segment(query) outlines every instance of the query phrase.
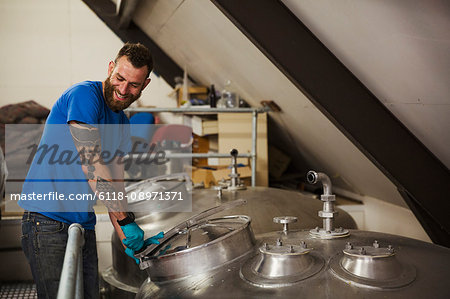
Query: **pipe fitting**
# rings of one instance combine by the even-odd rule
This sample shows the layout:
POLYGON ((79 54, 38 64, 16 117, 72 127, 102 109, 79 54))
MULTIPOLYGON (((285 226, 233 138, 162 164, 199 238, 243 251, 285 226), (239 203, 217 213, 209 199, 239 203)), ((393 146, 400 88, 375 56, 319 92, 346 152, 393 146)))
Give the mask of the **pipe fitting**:
POLYGON ((334 218, 337 216, 338 212, 334 209, 335 195, 332 194, 332 186, 331 182, 329 178, 326 174, 310 170, 306 176, 307 182, 311 184, 315 184, 320 181, 323 186, 323 193, 320 198, 323 203, 323 209, 317 213, 319 217, 323 218, 323 228, 321 229, 315 228, 317 229, 310 230, 310 234, 314 237, 318 237, 324 239, 328 239, 341 237, 346 236, 349 234, 348 230, 334 228, 334 218))
POLYGON ((313 184, 315 184, 320 181, 321 182, 323 186, 324 192, 322 196, 331 195, 333 195, 331 191, 332 187, 331 181, 327 175, 323 173, 319 172, 320 173, 310 170, 307 174, 306 178, 308 183, 313 184))

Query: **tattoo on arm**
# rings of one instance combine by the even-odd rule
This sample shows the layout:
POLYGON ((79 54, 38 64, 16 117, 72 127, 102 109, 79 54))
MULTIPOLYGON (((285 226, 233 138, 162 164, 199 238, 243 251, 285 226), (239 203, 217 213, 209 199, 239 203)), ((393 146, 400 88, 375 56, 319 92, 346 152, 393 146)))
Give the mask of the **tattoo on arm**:
MULTIPOLYGON (((97 191, 100 193, 107 193, 114 194, 116 190, 115 189, 111 182, 102 178, 103 177, 98 176, 97 179, 97 191)), ((121 209, 120 205, 116 200, 105 203, 109 211, 117 212, 121 211, 121 209)))
MULTIPOLYGON (((95 156, 101 152, 101 140, 100 135, 98 129, 90 125, 79 122, 71 122, 69 126, 73 141, 80 155, 81 162, 85 165, 89 165, 93 166, 95 156)), ((95 167, 87 171, 91 172, 91 173, 95 171, 95 167)))
MULTIPOLYGON (((82 122, 71 121, 69 124, 70 131, 76 148, 79 154, 81 162, 87 171, 86 176, 92 189, 107 196, 119 196, 113 184, 109 167, 103 163, 100 158, 101 150, 101 137, 98 129, 88 124, 80 123, 82 122)), ((121 212, 125 210, 126 201, 120 200, 107 200, 103 202, 110 212, 121 212)))

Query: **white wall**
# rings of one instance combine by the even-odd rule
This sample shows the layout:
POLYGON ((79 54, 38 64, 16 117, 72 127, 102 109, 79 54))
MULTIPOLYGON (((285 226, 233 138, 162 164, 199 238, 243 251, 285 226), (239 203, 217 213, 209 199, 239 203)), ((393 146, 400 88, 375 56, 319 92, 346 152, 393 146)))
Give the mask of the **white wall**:
MULTIPOLYGON (((86 80, 96 80, 103 81, 107 75, 107 68, 109 61, 114 59, 123 42, 80 0, 0 0, 0 64, 2 68, 0 74, 0 106, 33 100, 50 109, 63 91, 75 83, 86 80)), ((150 105, 164 107, 176 107, 176 100, 166 96, 173 90, 162 78, 155 76, 152 72, 151 77, 152 81, 143 93, 141 98, 143 105, 150 105)), ((103 270, 112 264, 110 239, 112 230, 112 226, 107 218, 103 215, 99 217, 97 232, 99 263, 99 269, 103 270)), ((22 254, 18 254, 21 258, 25 258, 22 254)), ((162 119, 170 121, 167 117, 162 119)))
POLYGON ((363 204, 355 205, 341 205, 338 207, 349 213, 356 222, 358 229, 363 230, 373 231, 399 235, 428 242, 431 242, 431 240, 415 217, 411 210, 381 200, 366 196, 360 198, 363 202, 363 204))

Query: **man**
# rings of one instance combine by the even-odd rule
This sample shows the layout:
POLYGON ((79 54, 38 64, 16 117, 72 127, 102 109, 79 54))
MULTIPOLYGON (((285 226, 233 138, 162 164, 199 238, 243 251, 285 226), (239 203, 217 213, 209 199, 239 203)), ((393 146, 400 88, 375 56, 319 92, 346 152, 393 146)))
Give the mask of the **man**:
POLYGON ((36 285, 39 298, 56 298, 67 240, 67 231, 70 224, 79 223, 85 228, 83 254, 84 298, 98 298, 98 264, 94 226, 96 222, 93 206, 96 201, 83 199, 85 194, 94 195, 103 201, 108 210, 111 222, 124 245, 125 251, 132 259, 135 252, 152 243, 159 243, 158 239, 164 237, 161 233, 144 241, 144 233, 134 221, 133 213, 127 213, 127 204, 123 181, 124 169, 120 158, 130 151, 129 120, 122 111, 139 98, 142 92, 150 82, 149 75, 153 67, 152 57, 148 49, 144 45, 126 43, 119 52, 115 60, 109 63, 107 79, 103 82, 86 81, 76 84, 65 91, 54 105, 47 119, 42 138, 22 189, 22 195, 34 195, 62 194, 65 200, 23 200, 18 203, 25 211, 22 222, 22 244, 24 252, 29 262, 36 285), (49 155, 50 149, 59 149, 60 159, 54 162, 55 155, 49 155), (77 152, 76 160, 72 160, 71 152, 77 152), (114 152, 110 160, 105 158, 114 152))

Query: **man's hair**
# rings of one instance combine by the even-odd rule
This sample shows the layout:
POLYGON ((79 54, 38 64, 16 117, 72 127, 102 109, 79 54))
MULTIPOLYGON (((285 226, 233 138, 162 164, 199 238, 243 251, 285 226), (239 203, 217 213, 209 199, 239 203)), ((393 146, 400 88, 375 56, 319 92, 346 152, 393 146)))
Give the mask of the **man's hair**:
POLYGON ((122 56, 126 56, 130 62, 135 68, 139 68, 147 66, 148 70, 147 78, 148 77, 153 68, 153 61, 152 56, 148 48, 140 43, 131 43, 127 42, 120 50, 116 56, 115 63, 117 63, 118 59, 122 57, 122 56))

